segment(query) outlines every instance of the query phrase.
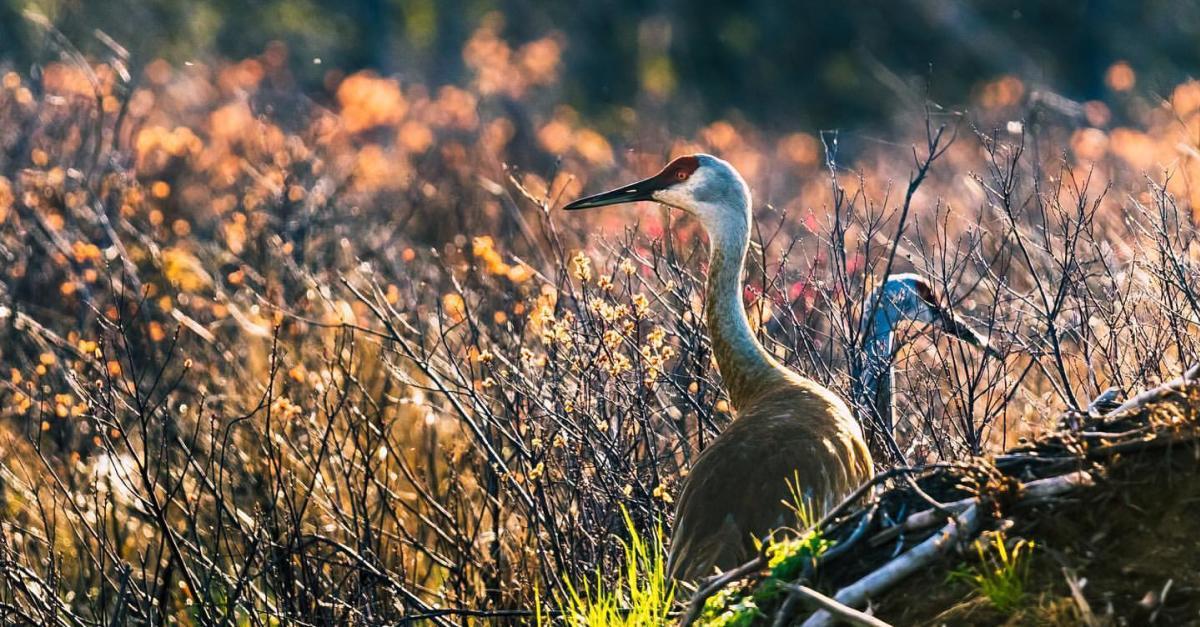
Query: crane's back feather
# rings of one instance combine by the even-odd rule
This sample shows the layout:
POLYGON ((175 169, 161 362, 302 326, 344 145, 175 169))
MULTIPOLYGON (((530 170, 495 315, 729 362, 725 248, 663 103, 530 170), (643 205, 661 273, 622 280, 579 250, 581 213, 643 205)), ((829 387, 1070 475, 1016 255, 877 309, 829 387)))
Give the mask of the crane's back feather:
POLYGON ((754 538, 762 538, 777 528, 796 525, 788 481, 794 479, 818 515, 832 507, 872 475, 872 463, 858 425, 843 402, 817 383, 796 377, 784 388, 748 404, 735 421, 701 454, 689 474, 678 503, 668 565, 670 576, 682 580, 691 580, 740 565, 755 556, 754 538))

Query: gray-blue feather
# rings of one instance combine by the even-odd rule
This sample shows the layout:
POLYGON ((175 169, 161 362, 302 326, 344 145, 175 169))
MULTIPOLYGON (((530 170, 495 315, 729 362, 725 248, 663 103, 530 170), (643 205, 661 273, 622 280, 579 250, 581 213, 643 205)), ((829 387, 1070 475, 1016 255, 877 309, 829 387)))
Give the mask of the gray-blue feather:
POLYGON ((706 175, 694 190, 693 196, 699 201, 727 207, 746 207, 748 196, 747 184, 733 167, 727 162, 711 155, 697 153, 696 157, 700 164, 700 169, 705 171, 706 175))

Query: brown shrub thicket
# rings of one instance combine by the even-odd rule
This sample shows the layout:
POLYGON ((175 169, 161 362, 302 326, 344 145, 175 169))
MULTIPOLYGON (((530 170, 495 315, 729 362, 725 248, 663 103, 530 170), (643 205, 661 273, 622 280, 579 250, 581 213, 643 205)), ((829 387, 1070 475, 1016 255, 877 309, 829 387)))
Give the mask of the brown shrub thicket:
POLYGON ((476 81, 442 88, 367 74, 330 75, 326 101, 301 98, 291 86, 280 45, 243 62, 135 65, 121 55, 86 59, 49 32, 54 56, 34 74, 0 70, 0 310, 4 383, 0 390, 0 617, 43 624, 122 622, 377 624, 417 616, 458 622, 454 607, 489 616, 523 613, 619 558, 623 503, 638 525, 669 524, 673 497, 689 464, 730 418, 701 321, 704 245, 696 223, 651 206, 566 216, 555 211, 564 199, 652 171, 674 154, 703 149, 733 161, 755 189, 758 220, 747 296, 764 341, 784 362, 848 394, 858 365, 860 303, 887 271, 923 272, 1001 350, 1001 359, 915 331, 896 356, 900 461, 874 429, 880 465, 925 464, 992 452, 1046 427, 1111 384, 1134 391, 1173 376, 1197 357, 1200 83, 1181 84, 1164 102, 1123 92, 1114 104, 1073 104, 1007 76, 985 84, 970 112, 910 111, 885 143, 849 133, 803 131, 773 137, 736 122, 717 121, 681 139, 663 121, 636 117, 596 128, 555 101, 561 41, 549 38, 512 50, 488 21, 463 52, 476 81))

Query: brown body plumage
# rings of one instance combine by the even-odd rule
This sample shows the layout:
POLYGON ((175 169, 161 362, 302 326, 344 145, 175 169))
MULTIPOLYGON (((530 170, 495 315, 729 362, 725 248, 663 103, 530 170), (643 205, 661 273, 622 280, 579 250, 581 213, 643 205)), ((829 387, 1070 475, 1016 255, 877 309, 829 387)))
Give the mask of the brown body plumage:
POLYGON ((669 573, 676 579, 691 580, 742 564, 755 556, 753 540, 783 526, 794 526, 797 518, 789 505, 793 500, 787 482, 795 479, 816 511, 826 510, 872 475, 871 458, 852 418, 843 403, 813 381, 796 381, 794 387, 776 392, 739 410, 736 418, 700 456, 690 472, 678 502, 668 564, 669 573))
POLYGON ((654 200, 688 211, 700 219, 710 238, 710 261, 706 292, 706 318, 715 357, 737 417, 699 457, 687 477, 676 510, 668 567, 671 576, 685 581, 739 565, 753 556, 754 543, 777 528, 795 524, 789 489, 790 480, 818 513, 838 502, 871 476, 872 462, 860 428, 844 402, 829 390, 781 365, 766 352, 751 331, 742 300, 742 271, 749 240, 751 218, 749 189, 731 165, 707 154, 677 158, 656 176, 637 183, 570 203, 566 209, 578 209, 639 200, 654 200))

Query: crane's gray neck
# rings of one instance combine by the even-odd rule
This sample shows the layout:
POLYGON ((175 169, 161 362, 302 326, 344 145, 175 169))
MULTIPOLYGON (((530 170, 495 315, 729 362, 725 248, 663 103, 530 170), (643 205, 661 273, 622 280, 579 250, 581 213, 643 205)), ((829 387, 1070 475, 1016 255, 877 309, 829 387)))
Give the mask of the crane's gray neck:
POLYGON ((893 386, 894 369, 893 362, 895 316, 885 302, 875 306, 873 301, 868 301, 867 312, 873 307, 875 311, 870 324, 863 323, 864 330, 867 334, 864 344, 862 366, 855 401, 861 410, 868 412, 871 421, 891 433, 894 423, 893 386))
POLYGON ((771 357, 755 336, 749 323, 743 301, 742 271, 749 244, 749 212, 746 208, 747 220, 744 228, 708 229, 710 238, 710 262, 706 290, 706 319, 717 364, 735 408, 742 407, 788 377, 788 371, 771 357))

